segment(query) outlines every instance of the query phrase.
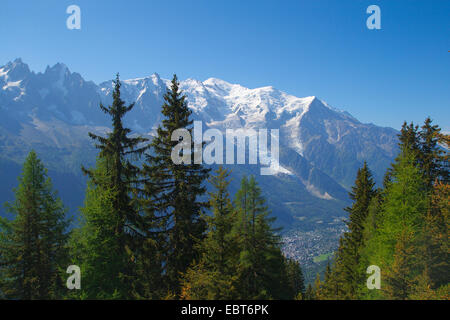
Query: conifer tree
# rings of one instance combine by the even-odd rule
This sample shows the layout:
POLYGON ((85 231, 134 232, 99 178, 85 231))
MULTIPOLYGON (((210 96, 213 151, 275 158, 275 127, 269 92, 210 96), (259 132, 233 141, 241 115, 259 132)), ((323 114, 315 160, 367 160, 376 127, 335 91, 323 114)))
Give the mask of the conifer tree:
POLYGON ((276 229, 271 226, 275 218, 269 217, 269 211, 253 176, 249 180, 244 176, 241 182, 241 187, 237 194, 235 199, 236 207, 238 213, 234 230, 234 232, 238 238, 240 249, 240 254, 238 272, 239 276, 238 285, 238 290, 241 298, 246 299, 257 299, 268 298, 281 299, 290 298, 283 287, 287 284, 287 276, 285 270, 284 258, 280 249, 280 239, 276 229))
MULTIPOLYGON (((414 156, 416 160, 416 165, 419 158, 420 147, 421 149, 420 142, 419 127, 412 122, 408 125, 406 121, 403 124, 399 134, 398 135, 398 146, 400 151, 399 155, 404 148, 407 148, 414 156)), ((391 163, 391 167, 387 169, 384 178, 383 184, 385 189, 386 189, 391 180, 391 178, 394 173, 394 169, 391 163)), ((395 160, 394 164, 395 163, 399 162, 399 156, 398 156, 395 160)))
POLYGON ((366 209, 365 219, 352 219, 353 210, 356 206, 349 208, 350 215, 349 232, 344 235, 337 250, 334 268, 329 279, 318 290, 319 295, 325 293, 332 296, 340 298, 360 298, 377 299, 381 298, 400 299, 438 299, 448 297, 448 214, 449 210, 448 191, 448 152, 437 144, 448 145, 449 138, 439 133, 440 129, 427 118, 419 133, 419 128, 412 123, 403 125, 399 137, 400 152, 395 161, 387 171, 383 184, 384 189, 374 191, 370 201, 364 201, 366 209), (368 265, 378 265, 383 272, 382 290, 367 290, 363 277, 368 265), (361 278, 353 283, 348 274, 355 274, 361 278), (353 243, 360 243, 359 250, 349 250, 353 243), (361 223, 352 224, 353 220, 361 223))
POLYGON ((441 160, 442 160, 441 165, 441 171, 447 172, 443 174, 441 179, 444 183, 449 184, 450 180, 450 151, 449 153, 450 147, 450 136, 449 134, 445 134, 439 133, 438 136, 438 143, 447 151, 443 153, 441 160))
POLYGON ((446 161, 445 157, 443 156, 444 152, 438 144, 441 130, 438 125, 432 125, 432 120, 428 117, 425 121, 419 133, 420 141, 420 152, 418 153, 419 163, 424 175, 428 187, 431 191, 432 186, 436 179, 448 182, 449 175, 448 160, 446 161))
POLYGON ((344 260, 345 254, 344 252, 345 248, 344 244, 345 244, 343 235, 339 240, 338 250, 336 250, 332 270, 330 275, 329 273, 329 278, 324 284, 326 288, 327 298, 336 300, 339 299, 347 299, 349 291, 345 276, 349 269, 347 267, 344 260))
POLYGON ((335 289, 335 285, 330 263, 328 261, 324 275, 324 281, 322 285, 322 292, 324 299, 338 299, 336 298, 338 297, 334 296, 335 289))
POLYGON ((207 224, 207 233, 205 238, 199 245, 200 261, 187 271, 183 284, 183 297, 187 299, 231 299, 236 298, 235 287, 237 266, 239 254, 238 244, 231 231, 236 219, 235 212, 227 190, 230 181, 227 180, 230 172, 221 167, 211 176, 209 180, 215 192, 209 192, 209 198, 212 215, 205 217, 207 224))
POLYGON ((381 228, 387 228, 386 232, 395 237, 400 235, 403 228, 409 228, 416 232, 422 227, 427 208, 426 181, 422 174, 421 170, 416 165, 418 156, 406 148, 404 148, 399 156, 399 161, 393 165, 394 171, 393 181, 386 192, 386 198, 383 204, 383 225, 381 228), (394 227, 392 230, 390 227, 394 227))
POLYGON ((127 292, 125 292, 122 275, 125 268, 124 264, 128 261, 128 253, 120 248, 120 244, 116 237, 116 226, 121 223, 120 217, 115 210, 114 206, 117 193, 115 187, 109 183, 110 179, 108 169, 108 158, 97 157, 95 169, 89 171, 96 179, 90 178, 87 183, 84 205, 80 210, 80 223, 81 227, 74 230, 70 240, 70 255, 72 263, 80 267, 82 276, 82 286, 80 291, 71 292, 71 298, 101 299, 125 299, 129 297, 127 292))
POLYGON ((100 151, 98 157, 98 168, 88 169, 82 168, 83 172, 88 175, 90 182, 88 188, 85 206, 82 210, 86 224, 81 227, 86 229, 79 232, 85 235, 91 233, 104 241, 104 246, 99 246, 93 239, 85 241, 88 247, 82 249, 86 254, 82 260, 91 261, 92 256, 100 259, 85 267, 94 274, 103 275, 103 282, 112 281, 101 286, 101 298, 113 297, 118 298, 130 298, 132 294, 135 268, 136 251, 139 247, 144 237, 143 231, 146 227, 137 205, 136 198, 140 181, 140 170, 133 162, 141 156, 148 147, 142 145, 147 139, 140 137, 130 137, 131 129, 124 127, 123 118, 133 108, 134 104, 126 105, 121 98, 119 74, 117 74, 114 84, 112 105, 106 107, 100 104, 101 110, 111 117, 112 129, 105 138, 89 132, 89 137, 98 142, 96 146, 100 151), (105 250, 109 252, 108 256, 115 255, 115 261, 103 260, 99 257, 105 250), (107 267, 106 263, 110 263, 107 267))
POLYGON ((353 202, 352 206, 345 209, 349 214, 349 220, 347 224, 349 231, 344 234, 344 241, 343 258, 345 267, 343 276, 346 282, 349 297, 356 298, 357 289, 362 280, 364 275, 359 272, 360 251, 363 246, 363 238, 364 226, 369 210, 369 206, 375 194, 374 188, 375 184, 366 162, 365 161, 363 166, 357 173, 357 178, 350 194, 350 197, 353 202))
POLYGON ((442 182, 437 182, 434 186, 431 203, 430 207, 425 218, 423 242, 424 252, 424 256, 426 263, 425 277, 429 280, 428 284, 432 289, 436 289, 446 284, 450 283, 449 264, 449 231, 450 195, 450 185, 442 182))
POLYGON ((305 300, 315 300, 315 293, 312 285, 310 284, 309 283, 305 292, 305 300))
MULTIPOLYGON (((199 256, 197 244, 203 239, 205 228, 205 222, 201 214, 208 206, 208 202, 202 201, 201 197, 206 191, 204 183, 208 176, 209 170, 201 165, 194 163, 194 151, 190 155, 190 161, 175 164, 171 157, 174 147, 181 141, 172 141, 172 135, 176 129, 187 129, 192 136, 192 127, 191 112, 187 105, 186 96, 182 95, 176 75, 174 75, 169 91, 164 96, 165 102, 162 108, 163 119, 151 144, 152 153, 146 153, 146 161, 143 166, 143 172, 145 180, 144 191, 149 200, 146 205, 146 219, 157 223, 157 229, 153 231, 162 233, 163 245, 161 249, 164 259, 164 268, 165 282, 168 290, 177 296, 180 292, 180 278, 194 260, 198 260, 199 256)), ((191 139, 191 150, 198 148, 191 139)), ((190 144, 185 141, 183 143, 190 144)))
POLYGON ((413 151, 405 147, 398 158, 398 162, 393 165, 394 173, 391 183, 386 191, 378 222, 378 229, 375 236, 368 240, 366 249, 367 263, 377 265, 387 273, 386 280, 387 285, 385 292, 391 299, 406 299, 413 291, 414 280, 424 271, 424 261, 420 246, 422 239, 422 232, 424 225, 424 219, 429 202, 426 196, 426 182, 421 170, 417 166, 417 158, 413 151), (400 273, 404 274, 400 278, 400 273))
POLYGON ((419 126, 415 125, 414 125, 412 121, 409 125, 405 122, 404 122, 401 129, 400 133, 398 135, 400 151, 403 147, 407 147, 410 151, 417 156, 417 154, 420 150, 420 145, 419 126))
POLYGON ((410 230, 403 229, 396 242, 395 247, 392 264, 387 267, 385 278, 385 285, 383 289, 389 299, 402 300, 406 300, 413 291, 414 285, 414 277, 411 269, 417 261, 413 240, 414 236, 410 230))
POLYGON ((233 263, 232 259, 236 254, 237 247, 236 239, 232 236, 231 231, 236 219, 235 212, 227 189, 230 181, 226 181, 230 172, 220 166, 215 175, 210 178, 210 182, 216 192, 209 192, 210 200, 210 207, 212 211, 212 216, 206 217, 207 227, 208 234, 202 243, 201 250, 206 263, 217 268, 217 272, 231 274, 236 271, 230 268, 233 263))
POLYGON ((67 258, 66 243, 68 235, 67 230, 69 222, 65 217, 66 210, 61 201, 54 190, 46 169, 35 152, 31 151, 26 158, 19 181, 19 185, 15 190, 15 201, 6 205, 8 211, 14 214, 14 220, 10 221, 2 218, 0 225, 0 274, 2 278, 0 290, 4 293, 7 298, 28 300, 33 299, 53 299, 62 297, 63 283, 62 277, 66 267, 67 258))
POLYGON ((313 300, 324 300, 326 297, 323 291, 323 283, 321 280, 320 275, 321 274, 317 273, 316 278, 314 284, 314 291, 313 300))
MULTIPOLYGON (((363 246, 360 251, 360 258, 359 262, 358 273, 367 277, 366 271, 367 267, 371 265, 370 260, 370 254, 368 254, 367 245, 369 243, 376 237, 382 221, 382 207, 384 196, 385 191, 381 189, 378 189, 369 206, 368 215, 364 224, 363 233, 363 246)), ((369 299, 374 298, 374 292, 379 290, 368 290, 367 286, 365 281, 361 281, 359 285, 358 293, 357 295, 359 299, 369 299)))
POLYGON ((303 273, 299 262, 292 259, 286 259, 285 261, 287 273, 287 279, 291 292, 288 294, 292 297, 301 300, 304 298, 305 290, 305 286, 303 273))
POLYGON ((361 271, 359 266, 360 262, 360 252, 364 246, 363 237, 364 227, 369 210, 370 203, 376 194, 374 187, 375 184, 366 162, 365 161, 363 167, 358 170, 356 180, 349 197, 353 200, 352 206, 345 209, 349 214, 349 219, 347 223, 348 228, 348 232, 344 233, 337 254, 335 265, 335 271, 332 273, 330 269, 324 281, 322 296, 331 295, 335 298, 339 295, 338 290, 345 295, 341 298, 356 299, 358 288, 365 275, 361 271), (339 282, 339 290, 337 287, 339 282))
POLYGON ((352 188, 352 192, 349 194, 350 198, 353 202, 352 206, 345 209, 349 214, 349 219, 348 224, 349 231, 348 235, 351 236, 351 240, 355 242, 358 247, 362 240, 363 225, 367 217, 369 205, 376 193, 374 189, 375 184, 370 171, 366 162, 364 162, 363 167, 358 170, 355 184, 352 188))
MULTIPOLYGON (((432 137, 436 134, 440 143, 447 149, 439 151, 440 155, 430 158, 434 159, 431 165, 434 169, 436 176, 432 187, 430 204, 425 219, 423 234, 423 246, 426 268, 421 279, 423 283, 425 278, 430 281, 426 285, 432 289, 437 289, 450 283, 449 268, 449 226, 450 198, 450 189, 448 181, 449 140, 449 136, 438 133, 439 129, 434 126, 434 129, 430 129, 428 124, 427 118, 424 127, 428 131, 434 130, 434 133, 427 135, 432 137)), ((425 175, 426 182, 428 183, 431 176, 425 175)))

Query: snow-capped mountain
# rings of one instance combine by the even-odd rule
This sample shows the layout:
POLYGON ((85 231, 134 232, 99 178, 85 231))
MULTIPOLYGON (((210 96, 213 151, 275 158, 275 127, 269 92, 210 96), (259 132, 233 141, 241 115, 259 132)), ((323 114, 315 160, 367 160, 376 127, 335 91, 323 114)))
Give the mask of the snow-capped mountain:
MULTIPOLYGON (((201 120, 205 126, 222 130, 229 128, 263 128, 280 130, 280 160, 283 170, 273 177, 259 177, 262 186, 275 206, 286 223, 306 214, 305 210, 320 212, 317 216, 337 217, 347 199, 347 190, 353 182, 357 170, 365 159, 373 171, 377 181, 381 181, 382 174, 396 153, 396 130, 361 123, 349 114, 333 108, 315 96, 299 98, 269 86, 251 89, 214 78, 203 81, 188 79, 180 82, 180 87, 186 95, 195 120, 201 120), (281 188, 280 192, 272 193, 274 186, 281 188)), ((87 135, 87 131, 106 131, 109 119, 99 110, 98 103, 109 104, 112 100, 113 81, 109 80, 98 85, 84 80, 80 74, 71 71, 63 64, 59 63, 41 73, 33 72, 19 59, 0 67, 0 140, 1 160, 20 162, 31 147, 44 152, 43 158, 60 171, 72 171, 76 177, 81 160, 93 162, 95 155, 87 135)), ((149 135, 162 119, 160 112, 164 94, 171 82, 155 73, 145 78, 122 80, 121 97, 129 103, 135 102, 135 108, 126 116, 126 124, 136 132, 149 135)), ((236 174, 252 173, 255 169, 250 166, 232 166, 236 174)))

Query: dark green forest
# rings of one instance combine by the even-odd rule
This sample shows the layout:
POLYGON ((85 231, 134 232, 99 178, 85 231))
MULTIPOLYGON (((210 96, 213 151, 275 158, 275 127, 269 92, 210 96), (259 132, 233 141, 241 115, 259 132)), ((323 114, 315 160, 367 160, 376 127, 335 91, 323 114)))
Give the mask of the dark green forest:
POLYGON ((427 118, 422 126, 405 123, 399 135, 400 153, 386 173, 383 185, 377 187, 367 164, 360 168, 349 196, 353 204, 346 209, 348 231, 343 234, 333 259, 322 276, 318 274, 315 283, 306 287, 301 265, 283 255, 280 229, 275 228, 271 210, 253 176, 243 176, 237 194, 229 194, 230 171, 221 167, 214 171, 195 162, 176 164, 171 160, 171 153, 179 141, 171 141, 172 133, 179 128, 192 129, 191 113, 175 75, 161 109, 163 120, 152 139, 140 137, 124 126, 123 119, 134 106, 125 104, 120 95, 121 82, 116 76, 112 105, 99 107, 111 121, 111 131, 104 136, 89 133, 98 150, 95 167, 79 169, 87 178, 84 204, 79 210, 79 221, 73 224, 49 177, 47 170, 36 152, 30 152, 23 165, 18 186, 14 190, 15 199, 4 206, 13 218, 0 218, 0 298, 13 299, 292 299, 304 300, 339 299, 449 299, 448 233, 449 197, 449 136, 441 133, 439 127, 427 118), (81 273, 81 289, 69 290, 66 286, 68 265, 80 266, 81 273), (368 266, 377 266, 380 270, 381 285, 379 289, 368 289, 368 266))

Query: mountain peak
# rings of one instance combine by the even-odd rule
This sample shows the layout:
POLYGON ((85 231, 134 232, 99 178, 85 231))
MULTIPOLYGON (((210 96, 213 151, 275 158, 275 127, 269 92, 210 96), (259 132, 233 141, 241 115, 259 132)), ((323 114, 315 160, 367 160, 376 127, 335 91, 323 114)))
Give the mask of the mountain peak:
POLYGON ((218 87, 227 88, 235 85, 221 79, 211 77, 204 81, 203 82, 204 85, 209 86, 214 86, 218 87))
POLYGON ((303 97, 304 100, 310 102, 308 103, 312 103, 317 100, 321 101, 316 97, 318 96, 306 96, 308 97, 303 97))
POLYGON ((51 67, 49 66, 46 67, 45 73, 55 73, 55 72, 59 73, 63 73, 70 72, 67 66, 63 63, 57 62, 59 63, 57 63, 51 67))
POLYGON ((196 87, 203 87, 204 85, 204 83, 196 79, 192 78, 189 78, 180 82, 184 85, 188 85, 196 87))
POLYGON ((304 98, 307 102, 309 111, 317 111, 321 110, 323 111, 327 110, 332 111, 337 111, 332 108, 325 102, 320 99, 316 96, 310 96, 304 98))
POLYGON ((13 63, 18 64, 24 64, 21 58, 20 57, 16 58, 13 62, 13 63))
POLYGON ((164 81, 163 81, 158 73, 154 72, 150 77, 152 81, 152 83, 156 86, 162 86, 164 85, 164 81))
POLYGON ((0 69, 0 76, 5 76, 5 78, 9 81, 16 81, 24 79, 30 72, 29 66, 23 62, 21 58, 16 58, 15 60, 11 62, 11 61, 1 68, 0 69))

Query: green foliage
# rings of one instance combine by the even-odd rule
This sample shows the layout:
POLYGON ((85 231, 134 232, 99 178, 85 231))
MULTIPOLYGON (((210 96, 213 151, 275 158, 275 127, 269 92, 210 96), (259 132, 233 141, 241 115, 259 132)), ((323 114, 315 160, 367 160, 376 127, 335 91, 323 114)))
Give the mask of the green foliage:
POLYGON ((235 288, 237 265, 237 257, 239 253, 238 244, 231 231, 236 219, 236 216, 227 190, 229 183, 227 179, 229 175, 228 171, 220 167, 209 180, 215 191, 209 193, 210 203, 210 207, 212 210, 212 216, 204 217, 207 224, 207 234, 203 241, 199 244, 200 262, 189 269, 186 274, 183 284, 182 297, 186 299, 231 299, 236 298, 235 288))
POLYGON ((305 296, 304 300, 315 300, 315 294, 313 286, 310 284, 309 283, 305 292, 305 296))
POLYGON ((288 295, 300 300, 303 299, 305 292, 305 282, 303 273, 299 262, 291 259, 286 259, 285 263, 287 276, 288 287, 291 291, 288 295))
POLYGON ((269 217, 269 211, 253 176, 249 178, 243 177, 240 190, 236 193, 235 204, 237 212, 237 219, 233 231, 236 236, 241 250, 240 253, 238 267, 238 290, 240 299, 265 299, 270 298, 279 299, 290 298, 283 287, 287 280, 286 270, 284 266, 284 259, 281 252, 280 245, 280 239, 276 229, 271 228, 274 218, 269 217))
POLYGON ((421 167, 428 188, 431 189, 436 179, 448 183, 449 179, 449 174, 448 157, 446 161, 445 153, 438 144, 440 137, 440 133, 441 129, 436 125, 432 125, 432 120, 428 117, 424 123, 418 136, 420 137, 420 151, 418 154, 420 169, 421 167))
POLYGON ((136 260, 139 244, 143 242, 145 226, 144 220, 140 215, 136 197, 140 174, 140 169, 132 163, 148 148, 141 145, 147 140, 140 137, 129 137, 131 130, 123 126, 123 116, 133 108, 133 104, 126 106, 120 95, 121 85, 117 74, 113 96, 113 102, 111 106, 105 107, 100 103, 100 108, 111 117, 112 131, 104 137, 89 133, 90 137, 99 143, 95 146, 100 150, 96 168, 88 169, 82 168, 89 178, 84 206, 81 210, 82 218, 82 224, 81 229, 75 231, 72 241, 73 260, 82 266, 82 271, 87 277, 86 284, 83 288, 82 294, 88 298, 130 298, 133 294, 134 283, 136 279, 136 260))
MULTIPOLYGON (((419 250, 420 242, 424 225, 424 216, 427 210, 428 200, 426 196, 426 183, 420 170, 416 165, 417 159, 411 150, 404 148, 393 168, 393 174, 392 181, 386 189, 384 200, 378 210, 376 219, 372 214, 367 224, 371 226, 366 236, 368 240, 363 253, 365 257, 363 269, 369 265, 378 265, 382 270, 384 287, 382 294, 389 298, 396 299, 405 299, 412 293, 413 281, 421 272, 423 267, 422 260, 419 250)), ((362 287, 362 291, 368 293, 366 288, 362 287)), ((373 296, 372 292, 369 296, 373 296)))
POLYGON ((236 196, 234 208, 227 191, 229 182, 225 179, 229 176, 226 170, 220 168, 210 180, 215 189, 210 195, 210 204, 213 215, 205 218, 207 222, 207 235, 200 245, 201 258, 199 262, 192 265, 184 275, 181 298, 188 299, 286 299, 303 298, 304 290, 304 280, 302 271, 298 262, 284 258, 281 252, 279 238, 275 231, 271 226, 273 219, 269 218, 269 214, 260 190, 253 177, 242 179, 241 187, 236 196))
POLYGON ((376 195, 374 188, 375 183, 366 162, 365 161, 363 167, 357 171, 357 175, 350 197, 353 201, 352 206, 345 209, 349 214, 349 219, 347 223, 348 230, 341 239, 339 248, 336 255, 334 272, 333 273, 328 265, 325 279, 322 290, 318 293, 324 298, 331 298, 336 299, 340 298, 349 299, 356 299, 358 288, 364 277, 359 267, 361 256, 360 252, 364 245, 364 227, 372 200, 376 195))
POLYGON ((47 175, 47 171, 35 152, 31 151, 27 157, 23 166, 22 174, 19 178, 19 186, 14 190, 15 194, 14 202, 6 204, 7 210, 15 216, 11 222, 5 219, 0 220, 0 289, 7 298, 18 299, 53 299, 62 297, 63 283, 62 274, 65 270, 67 259, 66 241, 68 236, 67 229, 69 222, 65 217, 66 210, 55 192, 50 179, 47 175))
POLYGON ((121 250, 120 245, 115 236, 116 228, 121 220, 114 207, 117 192, 114 187, 105 182, 110 179, 107 170, 107 159, 98 157, 96 167, 91 173, 95 176, 96 184, 92 179, 88 181, 84 205, 81 209, 81 228, 74 230, 70 242, 72 263, 81 267, 82 280, 82 292, 75 292, 78 297, 82 296, 89 299, 110 299, 119 295, 119 288, 122 288, 122 272, 126 268, 127 258, 126 252, 121 250))
POLYGON ((450 259, 449 254, 449 225, 450 203, 450 185, 439 181, 434 187, 431 203, 430 207, 425 218, 423 241, 423 254, 425 259, 426 267, 424 271, 426 273, 425 277, 429 279, 428 285, 433 289, 437 289, 440 287, 450 283, 449 263, 450 259))
MULTIPOLYGON (((164 261, 164 279, 167 290, 177 295, 180 291, 181 274, 185 272, 192 262, 199 259, 198 243, 203 239, 206 225, 202 215, 203 211, 208 207, 208 203, 199 199, 206 191, 204 184, 210 170, 194 162, 194 153, 190 153, 191 162, 177 164, 172 161, 171 155, 174 148, 180 141, 172 141, 172 135, 176 129, 185 129, 192 133, 192 127, 191 112, 187 105, 186 98, 179 89, 179 84, 175 74, 170 89, 164 96, 165 102, 161 109, 164 117, 150 146, 153 152, 146 155, 146 161, 143 166, 143 173, 145 180, 143 194, 145 199, 143 203, 145 219, 151 227, 148 231, 153 234, 160 232, 165 233, 161 236, 155 235, 157 241, 161 243, 159 247, 164 261)), ((198 147, 191 141, 191 151, 198 147)))
POLYGON ((97 146, 100 150, 95 167, 89 170, 82 169, 89 177, 84 206, 80 209, 82 214, 79 228, 74 230, 69 243, 72 263, 80 266, 82 274, 82 289, 78 292, 72 292, 66 297, 81 299, 175 299, 212 299, 303 298, 304 282, 302 271, 298 263, 284 258, 281 252, 278 231, 272 228, 274 218, 270 218, 267 207, 253 176, 249 180, 244 177, 234 205, 228 193, 229 181, 229 172, 221 168, 209 180, 215 191, 209 193, 209 203, 200 200, 205 192, 204 180, 208 177, 209 170, 193 162, 177 164, 172 161, 171 155, 174 148, 180 141, 172 141, 172 132, 183 127, 192 133, 191 113, 179 89, 175 75, 170 90, 165 96, 162 112, 165 117, 150 145, 153 153, 146 154, 146 160, 141 170, 132 163, 132 154, 136 158, 148 148, 140 144, 145 141, 140 138, 127 138, 130 131, 122 126, 122 118, 133 106, 125 107, 120 97, 120 81, 116 79, 113 104, 110 108, 100 107, 112 117, 113 129, 106 138, 90 134, 92 138, 100 142, 97 146), (211 215, 204 215, 205 208, 211 208, 211 215))
POLYGON ((365 190, 367 197, 356 196, 364 189, 357 183, 351 196, 354 201, 353 206, 348 209, 350 215, 349 232, 342 237, 336 256, 335 264, 330 276, 326 274, 324 283, 317 282, 316 297, 321 299, 330 298, 377 299, 449 299, 448 235, 449 190, 448 183, 448 152, 438 147, 438 142, 448 143, 448 138, 440 133, 440 127, 431 124, 431 120, 427 118, 420 132, 418 126, 404 124, 399 137, 401 151, 392 167, 387 170, 384 182, 384 188, 374 192, 368 192, 373 186, 365 190), (375 265, 381 268, 381 290, 369 290, 365 283, 365 270, 370 265, 375 265))

